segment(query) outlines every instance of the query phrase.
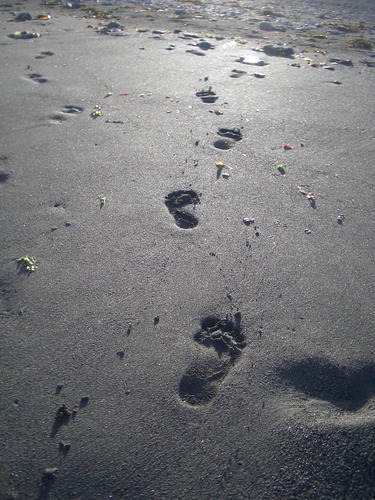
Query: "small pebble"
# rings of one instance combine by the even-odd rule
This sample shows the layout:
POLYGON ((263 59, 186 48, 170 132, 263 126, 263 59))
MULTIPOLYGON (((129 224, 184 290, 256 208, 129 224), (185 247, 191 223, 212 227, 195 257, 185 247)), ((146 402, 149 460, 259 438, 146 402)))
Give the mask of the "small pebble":
POLYGON ((310 230, 306 228, 305 231, 304 229, 305 234, 311 234, 311 230, 310 230))
POLYGON ((257 78, 264 78, 267 76, 263 73, 254 73, 253 76, 257 78))

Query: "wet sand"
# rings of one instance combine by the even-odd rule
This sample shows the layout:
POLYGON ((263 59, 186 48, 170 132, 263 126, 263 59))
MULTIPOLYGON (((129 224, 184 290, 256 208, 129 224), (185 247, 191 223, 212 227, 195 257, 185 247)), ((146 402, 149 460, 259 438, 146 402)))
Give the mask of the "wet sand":
POLYGON ((240 2, 207 4, 193 3, 141 5, 131 2, 93 3, 75 8, 29 1, 11 4, 0 1, 1 84, 0 221, 2 231, 0 279, 1 436, 0 498, 9 499, 170 499, 375 498, 374 229, 374 128, 372 112, 375 53, 374 7, 368 3, 286 2, 281 5, 240 2), (293 50, 293 54, 272 55, 278 42, 293 50), (19 39, 7 36, 16 32, 40 33, 40 37, 19 39), (15 11, 30 13, 32 20, 15 22, 15 11), (35 19, 43 12, 52 16, 48 21, 35 19), (272 31, 260 29, 261 22, 271 23, 272 31))

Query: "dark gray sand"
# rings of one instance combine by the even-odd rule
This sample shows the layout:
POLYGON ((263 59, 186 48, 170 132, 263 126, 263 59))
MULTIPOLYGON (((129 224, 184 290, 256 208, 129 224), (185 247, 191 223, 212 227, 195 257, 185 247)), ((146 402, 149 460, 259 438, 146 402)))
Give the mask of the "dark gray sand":
POLYGON ((0 2, 1 113, 0 188, 1 203, 0 334, 1 377, 0 392, 0 499, 314 499, 327 498, 370 499, 375 497, 374 175, 375 16, 373 2, 188 2, 172 3, 87 2, 86 6, 46 5, 30 1, 0 2), (269 55, 273 49, 258 50, 280 42, 294 49, 288 57, 269 55), (7 36, 18 31, 41 33, 39 38, 18 39, 7 36), (14 22, 19 12, 29 12, 31 21, 14 22), (113 12, 108 19, 87 7, 113 12), (269 31, 258 28, 264 20, 277 30, 269 31), (42 12, 52 15, 50 20, 36 20, 42 12))

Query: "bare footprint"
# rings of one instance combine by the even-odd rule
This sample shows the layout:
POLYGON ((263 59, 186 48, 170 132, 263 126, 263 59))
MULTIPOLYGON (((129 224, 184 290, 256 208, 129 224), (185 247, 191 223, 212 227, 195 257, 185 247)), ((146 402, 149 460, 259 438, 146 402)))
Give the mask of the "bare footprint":
POLYGON ((74 115, 81 114, 84 110, 84 108, 80 106, 72 105, 65 105, 61 111, 60 112, 50 116, 50 120, 55 123, 58 122, 62 122, 68 119, 68 115, 74 115))
POLYGON ((189 211, 187 209, 190 205, 194 211, 196 204, 200 203, 200 199, 196 191, 190 190, 185 191, 181 190, 179 191, 175 191, 166 196, 165 203, 169 211, 174 218, 177 225, 178 226, 183 229, 192 229, 198 225, 198 219, 189 211))
POLYGON ((213 146, 218 149, 225 150, 231 149, 236 143, 236 142, 241 141, 243 137, 240 129, 232 128, 234 129, 224 128, 219 128, 217 133, 221 138, 214 141, 213 146))
POLYGON ((37 83, 41 84, 42 83, 46 83, 48 80, 41 75, 37 73, 32 73, 26 76, 34 82, 37 83))
POLYGON ((49 56, 55 55, 54 54, 54 52, 50 51, 44 51, 39 54, 40 55, 35 56, 35 59, 43 59, 49 56))
POLYGON ((181 379, 179 386, 179 395, 182 401, 190 405, 196 406, 208 403, 216 396, 219 386, 226 376, 241 354, 246 345, 245 337, 241 330, 241 313, 237 312, 234 316, 234 321, 227 316, 226 319, 222 320, 214 316, 209 316, 202 320, 200 330, 194 335, 194 339, 202 348, 199 356, 188 368, 185 374, 181 379))

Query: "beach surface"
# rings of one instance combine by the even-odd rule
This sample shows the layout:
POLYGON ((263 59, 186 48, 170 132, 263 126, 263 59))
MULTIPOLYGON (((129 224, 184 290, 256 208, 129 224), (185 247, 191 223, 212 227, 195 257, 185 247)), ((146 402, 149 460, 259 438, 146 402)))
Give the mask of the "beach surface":
POLYGON ((339 498, 367 500, 375 497, 374 173, 375 9, 373 2, 326 1, 240 2, 49 2, 0 0, 1 115, 0 130, 0 368, 0 499, 304 499, 339 498))

